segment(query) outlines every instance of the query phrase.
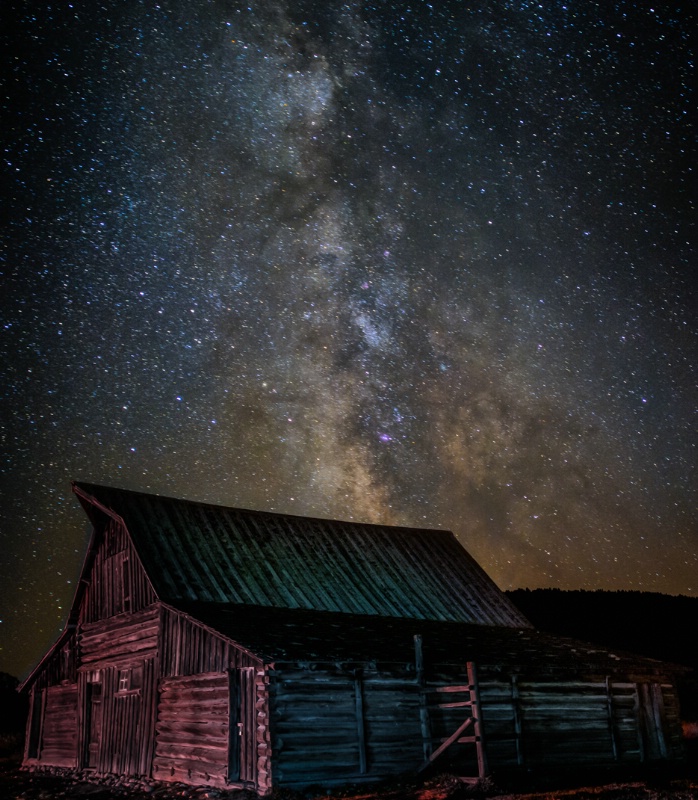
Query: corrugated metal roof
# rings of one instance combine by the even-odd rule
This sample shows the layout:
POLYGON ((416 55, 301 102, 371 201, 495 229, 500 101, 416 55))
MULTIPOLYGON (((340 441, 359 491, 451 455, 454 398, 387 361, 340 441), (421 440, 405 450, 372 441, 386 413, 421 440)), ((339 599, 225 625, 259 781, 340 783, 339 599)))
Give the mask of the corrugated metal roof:
POLYGON ((451 532, 343 522, 222 507, 77 482, 75 492, 89 505, 93 499, 123 519, 136 549, 159 597, 164 601, 222 603, 473 623, 478 624, 529 627, 524 617, 464 549, 451 532))

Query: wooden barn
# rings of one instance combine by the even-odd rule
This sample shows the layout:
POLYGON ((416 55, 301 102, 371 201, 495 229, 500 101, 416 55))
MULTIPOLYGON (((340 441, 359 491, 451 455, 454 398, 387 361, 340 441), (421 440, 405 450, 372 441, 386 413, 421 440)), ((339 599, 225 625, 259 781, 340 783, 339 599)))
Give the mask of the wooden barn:
POLYGON ((541 633, 532 627, 449 532, 348 523, 226 508, 80 483, 73 489, 93 525, 93 534, 65 631, 22 685, 31 697, 24 763, 208 785, 249 788, 264 796, 274 788, 368 782, 418 770, 431 762, 445 770, 475 777, 503 768, 553 765, 629 763, 682 757, 674 666, 541 633))

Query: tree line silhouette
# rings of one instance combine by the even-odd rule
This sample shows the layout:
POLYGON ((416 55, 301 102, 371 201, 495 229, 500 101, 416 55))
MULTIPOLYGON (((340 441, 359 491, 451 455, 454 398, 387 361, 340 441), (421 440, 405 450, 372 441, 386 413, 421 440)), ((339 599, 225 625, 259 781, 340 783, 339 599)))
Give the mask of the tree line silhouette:
POLYGON ((553 634, 575 638, 609 648, 616 648, 659 660, 685 665, 693 670, 680 680, 682 715, 684 719, 698 720, 698 597, 677 596, 635 591, 595 591, 548 589, 519 589, 505 592, 536 628, 553 634))

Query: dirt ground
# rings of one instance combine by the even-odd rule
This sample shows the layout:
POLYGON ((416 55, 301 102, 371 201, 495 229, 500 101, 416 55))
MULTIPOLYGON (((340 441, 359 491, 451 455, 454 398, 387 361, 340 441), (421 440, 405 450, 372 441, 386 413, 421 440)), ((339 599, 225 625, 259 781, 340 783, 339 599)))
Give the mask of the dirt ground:
MULTIPOLYGON (((698 800, 698 777, 675 777, 665 776, 620 782, 590 782, 582 786, 569 786, 570 778, 560 782, 560 788, 550 787, 523 792, 512 792, 489 781, 480 786, 473 787, 464 785, 451 776, 441 775, 420 783, 391 784, 378 790, 338 790, 332 794, 311 792, 304 795, 283 790, 272 794, 272 800, 336 800, 451 800, 487 799, 492 800, 698 800)), ((89 782, 68 774, 53 774, 46 772, 28 772, 20 770, 13 759, 0 764, 0 800, 51 800, 62 798, 66 800, 216 800, 252 800, 257 796, 250 792, 111 778, 104 778, 89 782)))
MULTIPOLYGON (((633 781, 519 793, 502 793, 492 784, 486 790, 464 787, 448 776, 441 776, 418 786, 395 786, 378 792, 344 793, 311 795, 315 800, 341 798, 345 800, 466 800, 470 798, 487 798, 491 800, 698 800, 698 780, 682 779, 667 781, 659 785, 644 781, 633 781)), ((2 769, 0 773, 0 799, 5 800, 52 800, 56 798, 70 798, 90 800, 193 800, 251 800, 256 796, 251 793, 187 786, 180 784, 138 784, 105 780, 93 782, 81 781, 69 777, 2 769)), ((295 800, 302 795, 288 792, 277 792, 272 800, 295 800)))

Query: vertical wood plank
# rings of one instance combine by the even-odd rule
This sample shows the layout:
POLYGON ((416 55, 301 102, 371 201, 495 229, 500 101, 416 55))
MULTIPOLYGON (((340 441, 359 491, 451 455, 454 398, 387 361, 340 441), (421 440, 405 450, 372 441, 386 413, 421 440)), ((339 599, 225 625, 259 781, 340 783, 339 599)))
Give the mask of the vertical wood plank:
POLYGON ((645 739, 643 735, 643 726, 644 722, 643 715, 643 706, 641 698, 641 684, 635 683, 634 700, 634 712, 640 760, 643 763, 647 757, 645 739))
POLYGON ((366 734, 365 729, 363 687, 362 675, 360 670, 354 670, 354 688, 355 710, 357 734, 359 751, 359 771, 361 775, 366 774, 368 770, 367 763, 366 734))
POLYGON ((471 712, 473 719, 478 768, 478 775, 480 779, 486 777, 488 770, 487 757, 485 749, 484 736, 482 724, 482 718, 476 666, 474 662, 468 662, 467 667, 468 681, 470 686, 471 712))
POLYGON ((515 673, 511 678, 511 684, 512 702, 515 740, 517 760, 517 765, 522 766, 525 762, 525 758, 523 740, 523 731, 520 695, 518 681, 518 677, 515 673))
POLYGON ((664 730, 665 712, 664 703, 661 685, 657 683, 652 683, 650 688, 652 705, 652 716, 660 759, 666 759, 668 755, 664 730))
POLYGON ((241 698, 240 669, 230 669, 229 674, 229 742, 228 765, 228 781, 232 782, 240 780, 241 774, 241 747, 240 724, 241 698))
POLYGON ((419 696, 419 713, 423 752, 425 762, 429 762, 432 752, 432 742, 427 701, 423 654, 423 642, 421 634, 415 634, 414 639, 416 678, 419 696))
POLYGON ((617 762, 619 758, 619 751, 617 734, 614 716, 611 676, 606 676, 605 681, 608 720, 609 730, 612 748, 613 758, 617 762))
POLYGON ((257 734, 256 691, 256 668, 247 667, 241 670, 241 686, 242 690, 241 697, 242 726, 241 733, 242 742, 241 775, 242 780, 252 783, 256 782, 257 770, 257 734))

